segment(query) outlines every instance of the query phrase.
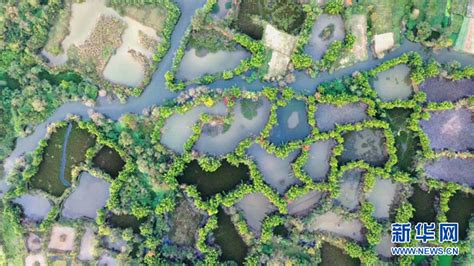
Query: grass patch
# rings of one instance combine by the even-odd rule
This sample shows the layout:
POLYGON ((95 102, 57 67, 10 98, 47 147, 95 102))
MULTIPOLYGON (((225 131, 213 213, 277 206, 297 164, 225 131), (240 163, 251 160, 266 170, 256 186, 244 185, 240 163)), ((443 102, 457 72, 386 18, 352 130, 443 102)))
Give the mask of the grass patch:
POLYGON ((184 199, 177 204, 177 206, 171 216, 171 223, 170 238, 173 243, 180 245, 193 246, 195 242, 195 235, 199 227, 199 224, 203 216, 194 210, 191 203, 184 199))
POLYGON ((111 2, 109 1, 108 6, 114 9, 122 16, 126 16, 131 18, 139 22, 148 27, 153 28, 159 35, 163 31, 167 17, 167 10, 155 4, 139 4, 143 1, 136 1, 137 5, 133 5, 134 1, 125 1, 121 3, 118 1, 111 2))
POLYGON ((363 5, 363 8, 369 11, 368 28, 372 35, 383 34, 381 33, 392 32, 395 34, 395 42, 399 43, 401 39, 401 21, 404 16, 409 10, 410 5, 408 0, 393 1, 389 0, 364 0, 359 2, 363 5))
POLYGON ((224 51, 232 51, 236 50, 237 45, 235 42, 230 40, 219 32, 213 29, 200 28, 200 29, 196 31, 192 31, 191 34, 188 45, 188 49, 190 47, 198 49, 203 49, 207 50, 211 52, 215 52, 223 50, 224 51))

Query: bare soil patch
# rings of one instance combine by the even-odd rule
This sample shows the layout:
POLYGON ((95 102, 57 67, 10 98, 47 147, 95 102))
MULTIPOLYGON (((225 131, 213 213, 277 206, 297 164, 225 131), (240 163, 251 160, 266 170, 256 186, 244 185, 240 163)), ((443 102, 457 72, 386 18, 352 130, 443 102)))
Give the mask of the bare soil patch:
POLYGON ((50 241, 48 247, 49 249, 61 251, 72 251, 74 248, 74 241, 76 233, 76 230, 72 227, 65 226, 59 225, 54 225, 51 232, 51 236, 50 241))

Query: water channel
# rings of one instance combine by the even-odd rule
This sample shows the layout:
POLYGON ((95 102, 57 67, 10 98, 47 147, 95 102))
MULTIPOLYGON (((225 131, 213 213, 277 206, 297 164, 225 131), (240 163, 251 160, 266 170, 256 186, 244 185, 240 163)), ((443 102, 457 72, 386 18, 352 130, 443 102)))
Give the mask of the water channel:
MULTIPOLYGON (((152 80, 140 97, 131 97, 126 103, 112 102, 101 103, 92 108, 88 107, 81 103, 75 102, 69 102, 62 105, 45 121, 35 127, 34 133, 24 138, 17 138, 16 147, 4 162, 5 176, 10 172, 14 164, 15 159, 25 153, 33 151, 37 147, 39 140, 43 139, 46 134, 47 125, 56 121, 64 120, 68 114, 80 115, 83 119, 88 119, 88 111, 92 110, 103 114, 115 120, 126 113, 141 113, 143 109, 155 105, 160 105, 175 98, 179 94, 166 89, 164 74, 171 68, 174 55, 180 44, 181 39, 190 23, 196 10, 204 5, 205 0, 176 0, 181 12, 181 16, 171 36, 171 47, 169 51, 159 64, 158 69, 154 74, 152 80)), ((458 60, 462 65, 474 64, 474 57, 464 54, 445 49, 436 53, 432 53, 419 44, 410 42, 405 40, 397 49, 389 53, 382 59, 373 58, 336 71, 332 73, 321 73, 315 78, 311 78, 303 72, 295 72, 296 80, 291 86, 297 91, 306 94, 314 93, 318 84, 343 77, 357 71, 366 71, 387 60, 397 57, 406 52, 415 51, 420 53, 425 59, 432 57, 442 63, 458 60)), ((229 88, 236 85, 244 90, 257 91, 270 84, 258 80, 248 84, 242 77, 236 77, 230 80, 221 80, 211 84, 209 88, 229 88)))

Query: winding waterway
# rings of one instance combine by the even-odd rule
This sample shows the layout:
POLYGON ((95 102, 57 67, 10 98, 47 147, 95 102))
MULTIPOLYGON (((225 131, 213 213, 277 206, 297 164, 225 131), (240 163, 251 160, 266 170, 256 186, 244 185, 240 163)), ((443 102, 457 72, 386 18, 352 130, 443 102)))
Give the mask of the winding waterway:
MULTIPOLYGON (((116 102, 105 102, 91 108, 77 102, 69 102, 62 105, 44 122, 36 126, 34 133, 24 138, 17 138, 16 147, 4 162, 4 175, 8 175, 12 169, 15 159, 23 154, 34 150, 40 141, 46 134, 47 125, 56 121, 64 120, 68 114, 74 114, 80 116, 84 119, 88 118, 88 111, 92 110, 116 120, 125 113, 140 113, 146 108, 155 105, 160 105, 176 97, 177 93, 171 91, 166 88, 164 74, 171 68, 174 55, 180 44, 181 39, 191 22, 192 17, 196 10, 204 5, 207 0, 176 0, 181 12, 181 16, 171 36, 171 47, 169 51, 159 64, 158 69, 154 74, 151 82, 140 97, 132 97, 124 104, 116 102)), ((474 57, 469 55, 444 49, 434 54, 420 45, 405 40, 401 46, 381 59, 372 58, 343 69, 339 69, 332 73, 320 73, 317 78, 311 78, 303 72, 295 72, 296 81, 290 85, 297 91, 306 94, 314 93, 318 84, 345 76, 357 71, 366 71, 387 60, 397 57, 406 52, 415 51, 420 53, 425 59, 432 57, 442 63, 457 60, 463 65, 474 64, 474 57)), ((260 81, 248 83, 240 77, 236 77, 230 80, 222 80, 211 84, 209 88, 229 88, 236 85, 244 90, 258 91, 271 84, 260 81)))

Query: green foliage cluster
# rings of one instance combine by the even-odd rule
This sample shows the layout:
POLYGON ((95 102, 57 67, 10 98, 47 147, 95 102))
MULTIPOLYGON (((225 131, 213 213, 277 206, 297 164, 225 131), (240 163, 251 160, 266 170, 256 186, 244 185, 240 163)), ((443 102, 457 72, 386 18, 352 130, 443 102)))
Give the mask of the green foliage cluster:
POLYGON ((344 1, 342 0, 331 0, 327 2, 324 8, 324 12, 332 15, 341 14, 344 9, 344 1))
POLYGON ((199 166, 205 171, 208 172, 213 172, 217 170, 221 165, 221 162, 217 158, 205 156, 203 156, 198 159, 199 166))

